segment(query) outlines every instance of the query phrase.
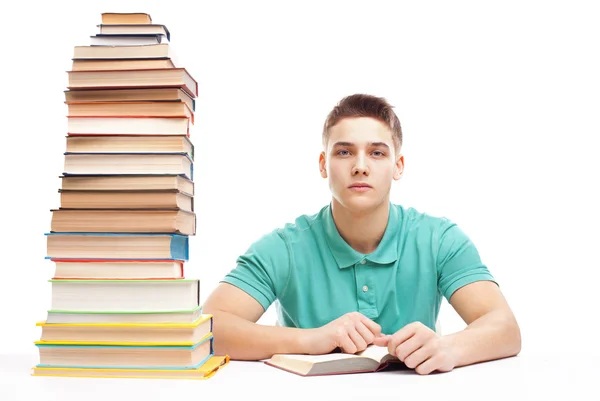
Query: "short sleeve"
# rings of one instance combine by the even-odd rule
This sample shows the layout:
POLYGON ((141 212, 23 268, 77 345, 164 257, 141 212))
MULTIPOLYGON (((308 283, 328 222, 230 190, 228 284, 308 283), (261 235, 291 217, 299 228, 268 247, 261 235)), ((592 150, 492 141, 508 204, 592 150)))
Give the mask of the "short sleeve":
POLYGON ((246 252, 237 259, 237 266, 228 273, 221 282, 229 283, 243 290, 259 302, 265 310, 275 301, 285 285, 289 276, 290 264, 288 250, 285 242, 277 229, 253 243, 246 252))
POLYGON ((449 301, 454 292, 458 289, 468 284, 478 281, 491 281, 497 284, 487 267, 482 262, 478 251, 473 243, 467 235, 454 223, 444 218, 438 239, 437 270, 438 268, 438 288, 445 298, 449 301))

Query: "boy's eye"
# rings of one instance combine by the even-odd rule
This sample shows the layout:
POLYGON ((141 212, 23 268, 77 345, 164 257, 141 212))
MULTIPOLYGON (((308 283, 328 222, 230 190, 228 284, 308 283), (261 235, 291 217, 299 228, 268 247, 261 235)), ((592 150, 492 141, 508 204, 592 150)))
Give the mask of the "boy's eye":
POLYGON ((350 153, 346 150, 339 150, 338 149, 337 154, 341 156, 345 156, 349 154, 350 153))
POLYGON ((375 151, 372 153, 376 156, 384 156, 384 153, 380 151, 375 151))

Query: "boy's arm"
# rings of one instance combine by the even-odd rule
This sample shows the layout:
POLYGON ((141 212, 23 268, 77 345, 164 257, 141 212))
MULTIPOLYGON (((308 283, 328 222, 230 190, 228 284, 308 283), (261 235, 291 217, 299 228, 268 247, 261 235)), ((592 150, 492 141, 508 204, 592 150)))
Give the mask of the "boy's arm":
POLYGON ((245 360, 259 360, 268 358, 277 353, 304 353, 304 348, 301 341, 301 329, 261 325, 254 323, 263 315, 264 310, 261 304, 245 292, 231 284, 221 283, 209 297, 203 306, 203 313, 213 315, 214 350, 216 355, 229 355, 232 359, 245 360))
POLYGON ((495 283, 483 281, 470 284, 456 291, 449 302, 468 325, 464 330, 446 336, 445 340, 450 344, 456 358, 456 366, 460 366, 517 355, 521 350, 521 335, 519 326, 514 315, 505 298, 495 283))
POLYGON ((520 329, 511 310, 496 284, 491 282, 482 281, 469 284, 456 291, 449 301, 468 325, 465 329, 452 334, 441 336, 428 327, 419 322, 414 322, 405 326, 392 335, 376 340, 377 345, 387 346, 390 354, 396 356, 410 368, 414 368, 418 374, 428 374, 434 371, 446 372, 460 366, 517 355, 521 348, 520 329))
POLYGON ((254 323, 265 313, 262 305, 244 291, 230 284, 221 283, 209 297, 203 306, 203 313, 212 314, 215 355, 229 355, 232 360, 259 360, 266 359, 277 353, 312 354, 327 354, 339 346, 344 352, 353 353, 364 350, 382 332, 379 325, 358 312, 349 313, 319 328, 305 329, 261 325, 254 323))
POLYGON ((440 237, 437 256, 439 290, 468 325, 464 330, 445 336, 438 335, 430 328, 419 322, 410 323, 393 334, 378 341, 378 345, 387 345, 390 353, 396 356, 410 368, 415 368, 417 373, 427 374, 433 371, 450 371, 455 367, 517 355, 521 349, 521 340, 520 329, 512 311, 494 279, 482 261, 476 248, 466 234, 453 223, 445 221, 440 237))

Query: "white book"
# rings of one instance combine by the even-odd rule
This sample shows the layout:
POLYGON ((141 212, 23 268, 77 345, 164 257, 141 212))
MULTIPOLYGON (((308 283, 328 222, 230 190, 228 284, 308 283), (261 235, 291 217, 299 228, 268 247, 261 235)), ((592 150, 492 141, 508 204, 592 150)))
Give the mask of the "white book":
POLYGON ((46 322, 50 324, 59 323, 176 323, 191 323, 198 319, 202 313, 201 305, 189 310, 179 310, 155 312, 117 312, 97 311, 93 312, 85 311, 60 311, 48 310, 47 315, 46 322))
POLYGON ((146 154, 124 153, 74 153, 64 152, 64 175, 85 175, 96 174, 113 175, 136 174, 174 174, 183 175, 189 179, 193 179, 193 162, 185 153, 152 153, 146 154))
POLYGON ((50 280, 52 287, 51 310, 114 312, 128 311, 132 312, 153 311, 189 310, 195 308, 199 305, 200 293, 200 284, 198 279, 170 279, 166 280, 50 280))
POLYGON ((126 117, 121 118, 103 117, 68 117, 67 129, 68 135, 189 135, 189 127, 190 119, 186 117, 175 117, 171 118, 157 117, 132 118, 126 117))
POLYGON ((164 35, 97 35, 90 37, 90 44, 93 46, 128 46, 149 45, 165 43, 169 43, 169 42, 164 35))

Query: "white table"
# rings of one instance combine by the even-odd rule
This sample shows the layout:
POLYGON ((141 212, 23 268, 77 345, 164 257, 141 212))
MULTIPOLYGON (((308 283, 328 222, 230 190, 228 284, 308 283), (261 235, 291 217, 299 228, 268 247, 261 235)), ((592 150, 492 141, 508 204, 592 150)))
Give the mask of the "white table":
POLYGON ((305 401, 328 400, 372 400, 386 396, 404 400, 511 400, 600 400, 600 388, 596 383, 600 378, 599 356, 569 355, 532 355, 522 354, 516 357, 459 368, 449 373, 420 376, 410 371, 399 371, 320 377, 302 377, 256 362, 231 361, 225 368, 208 380, 93 379, 83 378, 37 377, 30 376, 30 368, 38 362, 37 354, 0 354, 0 401, 38 400, 43 401, 101 401, 130 400, 135 401, 168 400, 173 401, 217 399, 222 400, 279 400, 283 401, 300 399, 305 401))

